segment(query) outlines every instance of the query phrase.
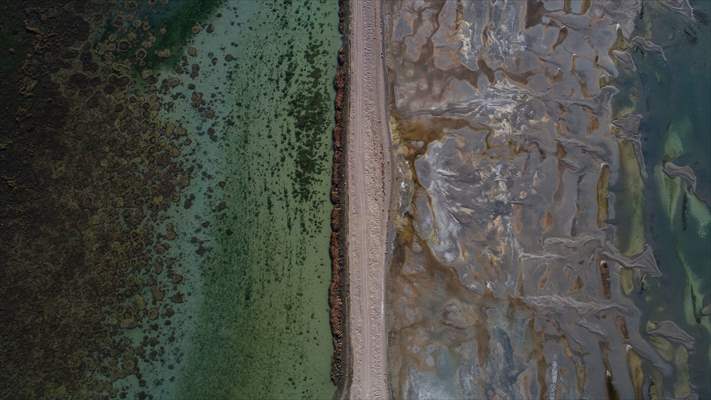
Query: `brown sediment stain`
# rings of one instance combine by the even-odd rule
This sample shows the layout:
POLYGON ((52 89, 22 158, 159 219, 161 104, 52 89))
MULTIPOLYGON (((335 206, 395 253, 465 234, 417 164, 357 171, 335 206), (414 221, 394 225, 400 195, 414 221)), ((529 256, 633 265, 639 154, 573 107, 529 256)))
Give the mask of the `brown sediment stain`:
POLYGON ((635 400, 641 400, 645 398, 643 389, 644 381, 644 372, 642 364, 642 360, 640 356, 631 348, 627 353, 627 360, 629 368, 630 373, 630 377, 634 388, 635 400))
POLYGON ((548 369, 548 364, 546 360, 544 351, 545 333, 541 330, 536 331, 535 320, 532 319, 530 323, 531 336, 533 343, 533 347, 530 355, 531 361, 536 363, 537 367, 537 379, 539 387, 539 394, 541 399, 546 398, 544 397, 548 392, 548 386, 546 376, 548 369))
POLYGON ((348 20, 349 0, 339 0, 338 5, 339 29, 342 43, 338 53, 336 76, 334 82, 336 93, 334 104, 335 110, 335 125, 333 131, 333 153, 331 191, 330 199, 333 205, 331 216, 330 256, 331 260, 331 280, 329 288, 330 325, 332 334, 333 350, 331 369, 331 380, 336 386, 336 398, 340 398, 348 389, 351 373, 350 349, 347 334, 348 280, 347 259, 347 244, 346 179, 347 175, 346 144, 346 133, 348 117, 349 67, 348 30, 348 20))
POLYGON ((611 294, 610 287, 610 274, 609 267, 606 261, 602 260, 599 264, 599 271, 601 280, 601 284, 604 297, 609 299, 611 294))
POLYGON ((552 229, 554 220, 553 217, 552 213, 550 211, 546 211, 541 219, 540 225, 544 233, 548 233, 552 229))
POLYGON ((399 218, 396 225, 397 233, 396 237, 397 247, 410 247, 416 239, 411 215, 407 215, 399 218))
POLYGON ((564 171, 567 167, 568 164, 564 160, 567 154, 565 147, 559 142, 556 145, 556 156, 558 160, 558 170, 559 172, 557 177, 556 186, 553 197, 555 201, 559 203, 562 201, 564 182, 563 183, 564 175, 564 171))
POLYGON ((629 332, 628 330, 626 321, 624 317, 620 315, 619 315, 615 317, 615 323, 620 333, 625 340, 629 340, 629 332))
POLYGON ((489 35, 490 26, 486 25, 482 30, 481 35, 481 43, 485 46, 490 46, 491 42, 489 35))
MULTIPOLYGON (((490 337, 484 317, 477 322, 474 327, 475 335, 475 340, 477 344, 477 354, 480 367, 481 366, 486 366, 489 354, 489 345, 490 337)), ((482 312, 481 316, 485 316, 486 314, 482 312)))
POLYGON ((575 364, 576 371, 577 387, 579 392, 583 392, 586 383, 587 377, 587 371, 582 364, 576 361, 576 366, 575 364))
POLYGON ((600 127, 599 118, 595 115, 590 110, 586 110, 586 113, 588 113, 590 120, 589 126, 588 129, 588 133, 593 133, 597 131, 600 127))
POLYGON ((511 225, 513 230, 515 234, 519 235, 523 230, 524 221, 523 223, 524 207, 520 204, 512 204, 512 208, 511 225))
POLYGON ((536 73, 529 71, 521 73, 517 73, 501 68, 497 70, 499 70, 503 72, 507 78, 515 82, 519 83, 526 86, 529 82, 529 78, 536 73))
POLYGON ((558 36, 555 43, 553 44, 552 49, 555 50, 557 46, 558 46, 564 42, 567 37, 568 33, 568 28, 564 26, 565 27, 560 28, 558 36))
POLYGON ((571 14, 572 12, 572 7, 571 0, 563 0, 563 12, 567 14, 571 14))
POLYGON ((560 339, 560 344, 563 350, 563 353, 567 359, 572 360, 575 368, 576 387, 579 392, 581 392, 584 390, 585 380, 585 369, 579 357, 577 357, 577 352, 571 345, 571 340, 567 336, 563 335, 560 339))
POLYGON ((496 83, 496 79, 494 70, 490 68, 486 62, 483 58, 479 58, 477 61, 477 65, 479 69, 483 72, 491 84, 495 84, 496 83))
POLYGON ((592 4, 592 0, 583 0, 583 2, 580 13, 581 15, 587 13, 587 12, 590 8, 592 4))
POLYGON ((573 283, 572 287, 571 285, 571 290, 574 292, 578 291, 584 287, 584 284, 582 278, 579 276, 577 276, 573 283))
POLYGON ((455 25, 457 32, 461 29, 462 24, 466 22, 464 11, 464 3, 460 0, 458 0, 456 6, 455 25))
POLYGON ((556 146, 556 155, 559 160, 561 160, 567 155, 567 151, 564 146, 560 143, 558 142, 556 146))
POLYGON ((526 20, 525 27, 527 28, 540 24, 545 13, 545 8, 543 4, 540 0, 527 0, 526 7, 526 20))
POLYGON ((401 139, 412 141, 422 141, 425 145, 423 148, 428 144, 443 137, 442 125, 436 122, 444 123, 444 121, 428 121, 413 119, 398 119, 398 132, 401 139))
POLYGON ((570 0, 565 0, 564 3, 563 10, 567 13, 573 14, 582 15, 586 14, 591 5, 591 0, 584 0, 580 1, 580 11, 577 13, 573 13, 572 6, 572 1, 570 0))
POLYGON ((619 142, 620 177, 622 189, 616 195, 616 204, 620 210, 616 213, 617 227, 620 232, 617 236, 617 246, 625 256, 632 256, 641 252, 645 241, 644 218, 642 211, 644 204, 644 182, 641 169, 634 148, 634 142, 624 140, 619 142))
POLYGON ((608 218, 608 191, 610 170, 609 166, 606 164, 601 168, 597 183, 597 225, 601 228, 605 226, 608 218))
POLYGON ((403 118, 395 112, 391 111, 390 117, 396 127, 393 133, 395 142, 399 144, 399 152, 406 162, 411 174, 414 184, 422 188, 415 169, 415 160, 426 153, 429 144, 444 137, 446 130, 453 129, 460 129, 466 127, 477 130, 489 129, 485 127, 475 127, 466 121, 459 119, 443 117, 435 117, 425 120, 421 120, 416 118, 408 119, 403 118))
POLYGON ((605 379, 608 398, 610 400, 620 400, 619 394, 616 389, 614 383, 614 378, 612 374, 608 356, 609 354, 609 344, 606 342, 599 342, 599 347, 602 358, 603 364, 605 371, 605 379))
POLYGON ((474 88, 479 88, 478 83, 479 71, 473 71, 467 68, 462 66, 457 66, 451 73, 451 75, 457 78, 467 82, 474 88))

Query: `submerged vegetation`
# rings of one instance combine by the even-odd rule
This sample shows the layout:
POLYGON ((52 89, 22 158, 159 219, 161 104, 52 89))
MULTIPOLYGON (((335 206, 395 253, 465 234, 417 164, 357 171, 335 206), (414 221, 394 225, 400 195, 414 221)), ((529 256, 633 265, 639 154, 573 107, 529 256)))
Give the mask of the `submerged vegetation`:
POLYGON ((329 379, 331 340, 328 326, 330 142, 333 119, 333 83, 339 39, 336 1, 280 3, 233 0, 161 0, 97 2, 35 0, 0 8, 1 101, 6 112, 0 114, 0 199, 2 203, 0 246, 1 341, 0 358, 0 398, 253 398, 258 395, 323 398, 335 390, 329 379))

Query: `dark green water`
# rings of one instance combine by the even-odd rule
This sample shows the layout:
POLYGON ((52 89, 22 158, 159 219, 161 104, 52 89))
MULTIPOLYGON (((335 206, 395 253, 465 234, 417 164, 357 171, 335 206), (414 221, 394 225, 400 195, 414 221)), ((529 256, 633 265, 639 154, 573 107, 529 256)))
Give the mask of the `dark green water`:
MULTIPOLYGON (((703 307, 711 303, 711 166, 711 38, 709 22, 711 1, 691 1, 695 11, 695 21, 671 11, 654 2, 646 2, 643 14, 637 22, 639 34, 662 46, 666 61, 660 53, 635 49, 634 56, 638 71, 627 78, 630 84, 619 97, 618 107, 633 107, 642 114, 641 129, 646 170, 642 200, 636 204, 625 202, 631 198, 623 196, 619 203, 621 231, 628 235, 633 229, 624 224, 633 225, 634 207, 642 207, 646 241, 653 246, 663 277, 656 279, 647 279, 643 287, 635 288, 636 300, 647 320, 671 320, 695 338, 695 345, 688 355, 688 378, 691 385, 695 386, 700 398, 711 398, 711 382, 708 378, 711 361, 711 316, 702 314, 703 307), (673 178, 663 173, 662 166, 668 161, 692 168, 697 178, 696 193, 678 177, 673 178)), ((685 392, 683 382, 664 382, 674 388, 674 393, 682 396, 685 392)), ((670 361, 683 367, 684 362, 677 352, 670 361)))
POLYGON ((191 128, 195 154, 187 159, 196 167, 188 192, 196 199, 191 209, 175 207, 172 218, 185 241, 177 247, 177 257, 193 277, 193 297, 186 306, 193 319, 184 322, 183 359, 176 376, 176 383, 160 390, 164 395, 187 399, 210 397, 244 399, 330 398, 335 390, 328 377, 332 351, 328 321, 327 287, 330 281, 329 242, 331 133, 333 116, 335 57, 340 41, 337 29, 337 1, 287 2, 259 2, 235 0, 219 6, 210 20, 215 33, 200 32, 188 43, 199 50, 195 59, 200 71, 194 90, 207 98, 214 115, 206 118, 203 110, 194 108, 191 90, 165 116, 191 128), (212 249, 205 260, 191 260, 194 233, 205 225, 198 237, 204 247, 212 249))

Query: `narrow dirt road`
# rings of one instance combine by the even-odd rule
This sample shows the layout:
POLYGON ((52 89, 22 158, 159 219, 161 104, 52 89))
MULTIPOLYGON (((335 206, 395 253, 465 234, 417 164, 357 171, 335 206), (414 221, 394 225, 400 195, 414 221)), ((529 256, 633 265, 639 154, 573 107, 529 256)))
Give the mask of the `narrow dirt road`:
POLYGON ((384 311, 384 300, 388 204, 390 192, 390 174, 389 141, 385 109, 385 89, 382 52, 381 0, 351 0, 350 49, 351 73, 349 126, 347 135, 348 205, 348 255, 350 295, 349 315, 350 341, 352 348, 352 383, 350 389, 350 398, 354 400, 387 398, 386 372, 386 341, 384 311))

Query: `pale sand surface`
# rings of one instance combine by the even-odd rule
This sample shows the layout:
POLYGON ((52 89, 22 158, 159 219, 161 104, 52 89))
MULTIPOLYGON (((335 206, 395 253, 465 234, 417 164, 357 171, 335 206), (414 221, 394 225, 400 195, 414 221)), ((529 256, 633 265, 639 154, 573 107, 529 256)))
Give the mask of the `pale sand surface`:
POLYGON ((386 368, 386 343, 384 309, 384 298, 387 237, 387 215, 390 193, 390 171, 389 140, 385 109, 385 90, 382 55, 381 0, 360 0, 351 2, 350 58, 351 62, 350 111, 347 139, 348 235, 349 294, 350 298, 349 315, 350 342, 352 347, 352 382, 349 393, 351 399, 387 399, 386 368))

